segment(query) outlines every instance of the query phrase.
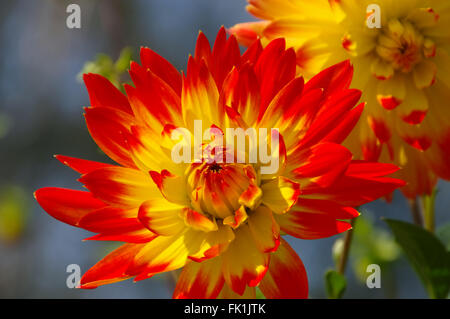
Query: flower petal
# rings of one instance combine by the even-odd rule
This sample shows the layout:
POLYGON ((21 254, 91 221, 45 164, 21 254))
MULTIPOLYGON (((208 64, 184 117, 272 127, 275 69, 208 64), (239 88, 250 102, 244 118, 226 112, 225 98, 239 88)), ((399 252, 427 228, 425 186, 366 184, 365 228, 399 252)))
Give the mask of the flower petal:
POLYGON ((205 260, 216 257, 223 253, 228 247, 229 243, 233 241, 235 237, 234 233, 229 226, 225 225, 218 225, 218 229, 215 231, 211 231, 206 233, 202 232, 198 232, 198 237, 203 238, 202 242, 200 244, 198 251, 189 255, 188 258, 197 262, 205 260))
POLYGON ((140 53, 140 57, 143 68, 149 69, 160 78, 163 80, 179 95, 181 94, 181 74, 177 70, 172 64, 149 48, 142 47, 140 53))
POLYGON ((143 203, 139 209, 138 218, 142 224, 154 233, 163 236, 171 236, 179 234, 186 226, 179 214, 184 210, 184 207, 167 201, 163 198, 154 198, 156 199, 149 200, 143 203))
POLYGON ((268 271, 261 282, 259 287, 266 298, 275 299, 304 299, 308 298, 308 281, 305 268, 300 258, 285 240, 281 239, 281 244, 279 248, 275 253, 271 254, 271 259, 268 271))
POLYGON ((150 277, 157 273, 171 271, 183 267, 189 261, 188 257, 198 251, 204 239, 203 232, 188 230, 175 236, 160 236, 145 245, 138 253, 126 271, 127 274, 137 276, 134 281, 142 280, 150 277))
POLYGON ((304 239, 318 239, 330 237, 348 230, 351 229, 351 224, 338 220, 334 217, 323 214, 310 213, 302 211, 298 211, 296 207, 284 215, 274 216, 281 229, 288 234, 297 238, 304 239))
POLYGON ((245 206, 241 206, 234 214, 223 219, 223 223, 224 225, 228 225, 234 229, 238 228, 241 224, 247 220, 248 216, 246 212, 245 206))
POLYGON ((276 251, 280 243, 280 229, 273 216, 271 211, 267 207, 259 206, 251 215, 248 219, 248 225, 256 245, 260 250, 261 252, 265 253, 272 252, 276 251))
POLYGON ((160 197, 160 192, 146 173, 134 169, 122 167, 104 167, 96 170, 82 176, 79 180, 91 191, 94 196, 111 205, 126 208, 139 207, 142 203, 151 198, 160 197))
POLYGON ((220 258, 214 258, 200 263, 198 262, 192 262, 187 264, 183 269, 178 280, 173 294, 173 298, 178 299, 213 299, 218 296, 224 284, 224 280, 221 269, 221 262, 220 258))
POLYGON ((147 244, 125 244, 109 254, 87 271, 80 280, 81 288, 87 288, 85 289, 95 288, 101 285, 108 284, 128 279, 132 276, 125 274, 126 270, 137 254, 147 244))
POLYGON ((235 292, 240 295, 244 293, 246 286, 253 287, 257 286, 266 273, 269 263, 269 254, 265 254, 260 252, 255 243, 248 225, 241 225, 235 232, 236 237, 230 244, 228 248, 223 254, 223 263, 222 267, 225 280, 228 286, 235 292))
POLYGON ((168 123, 181 124, 181 106, 180 95, 175 92, 172 87, 149 69, 145 69, 136 63, 131 63, 130 75, 135 86, 124 85, 132 108, 137 120, 144 124, 149 125, 157 131, 161 131, 161 128, 168 123), (160 127, 155 127, 158 123, 160 127))
POLYGON ((296 204, 293 209, 304 212, 317 214, 324 215, 331 217, 335 219, 352 219, 358 217, 360 214, 355 208, 341 205, 329 200, 313 199, 301 197, 296 204))
POLYGON ((222 289, 218 297, 216 298, 221 299, 255 299, 256 297, 256 288, 254 287, 246 287, 244 292, 241 294, 239 294, 235 292, 226 284, 224 284, 222 289))
POLYGON ((296 180, 306 180, 300 184, 305 185, 310 183, 314 183, 323 187, 327 187, 335 182, 335 180, 344 174, 352 159, 353 155, 347 148, 339 144, 329 143, 322 143, 293 154, 290 158, 294 163, 290 164, 293 166, 298 163, 301 165, 292 170, 292 173, 296 180))
POLYGON ((348 59, 347 60, 332 66, 322 71, 308 81, 305 85, 304 91, 307 92, 311 90, 320 88, 325 90, 326 95, 330 95, 338 92, 347 90, 350 86, 353 76, 353 67, 348 59))
POLYGON ((361 97, 361 91, 352 89, 344 90, 337 93, 328 99, 322 106, 319 113, 310 127, 304 138, 300 141, 299 145, 306 148, 318 143, 326 138, 328 135, 333 134, 333 132, 336 127, 335 123, 339 123, 347 118, 349 114, 361 97))
POLYGON ((344 176, 328 188, 312 187, 304 188, 302 191, 302 196, 309 198, 326 199, 334 201, 342 205, 356 207, 375 200, 392 192, 396 189, 405 185, 404 181, 398 179, 387 177, 371 177, 349 176, 344 176))
POLYGON ((79 226, 90 231, 100 233, 100 234, 87 239, 92 240, 111 240, 128 242, 133 243, 145 243, 155 238, 155 235, 146 228, 142 224, 137 218, 138 210, 137 208, 127 210, 115 207, 104 207, 86 214, 79 222, 79 226))
POLYGON ((89 94, 90 101, 91 107, 103 107, 114 108, 130 114, 132 114, 132 111, 127 99, 126 96, 115 87, 109 80, 102 76, 98 74, 89 73, 83 75, 83 79, 89 94))
POLYGON ((184 208, 180 213, 180 215, 184 220, 186 224, 196 230, 207 232, 215 231, 218 229, 217 224, 214 219, 214 221, 213 221, 207 217, 189 208, 184 208))
POLYGON ((188 206, 190 203, 189 199, 187 195, 186 184, 183 177, 175 175, 164 169, 161 173, 150 171, 150 176, 161 192, 162 195, 170 202, 182 205, 188 206))
POLYGON ((298 183, 292 181, 285 177, 278 177, 260 186, 263 192, 262 203, 271 209, 274 213, 279 214, 283 214, 289 210, 296 202, 300 193, 300 187, 298 183))
POLYGON ((258 21, 256 22, 239 23, 228 29, 229 32, 235 36, 239 43, 243 45, 248 47, 254 43, 259 37, 262 33, 264 28, 269 24, 265 21, 258 21))
POLYGON ((258 117, 260 119, 271 101, 280 90, 295 77, 296 70, 295 53, 293 49, 285 50, 285 40, 280 38, 270 42, 262 52, 255 66, 255 71, 261 87, 261 105, 258 117))
POLYGON ((92 137, 98 146, 112 159, 118 163, 130 167, 136 167, 130 155, 124 138, 123 133, 129 130, 129 127, 135 123, 135 118, 129 114, 116 109, 104 107, 97 107, 93 108, 85 108, 85 118, 88 129, 92 137))
POLYGON ((35 198, 44 210, 53 217, 63 222, 73 226, 78 226, 79 221, 88 213, 97 209, 106 206, 103 202, 93 197, 90 192, 72 190, 68 189, 48 187, 49 188, 41 188, 34 193, 35 198))
POLYGON ((60 155, 55 155, 55 158, 65 165, 71 168, 77 172, 81 174, 86 174, 90 172, 100 168, 114 166, 110 164, 103 163, 87 160, 71 157, 60 155))

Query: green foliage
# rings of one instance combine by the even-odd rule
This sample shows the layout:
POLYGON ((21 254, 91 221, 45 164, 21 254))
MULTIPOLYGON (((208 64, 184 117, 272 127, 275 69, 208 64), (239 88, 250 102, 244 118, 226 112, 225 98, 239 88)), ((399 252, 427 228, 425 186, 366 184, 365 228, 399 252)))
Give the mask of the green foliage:
POLYGON ((397 241, 402 248, 408 260, 422 281, 428 293, 431 298, 446 298, 448 294, 450 286, 450 254, 436 236, 420 227, 401 221, 386 219, 385 221, 391 229, 397 241))
POLYGON ((447 251, 450 251, 450 223, 447 224, 442 226, 436 231, 436 235, 442 242, 446 247, 447 251))
POLYGON ((78 75, 78 79, 81 80, 84 73, 92 73, 99 74, 105 77, 109 80, 118 88, 122 90, 121 81, 122 76, 124 75, 129 66, 132 59, 132 48, 127 47, 122 50, 118 59, 114 62, 111 57, 105 54, 101 53, 96 56, 95 60, 86 62, 84 66, 78 75))
POLYGON ((266 299, 266 298, 259 288, 257 286, 256 289, 256 294, 255 299, 266 299))
POLYGON ((345 291, 347 284, 346 277, 336 271, 332 270, 330 270, 325 273, 325 282, 327 297, 330 299, 340 299, 345 291))
POLYGON ((17 240, 22 235, 25 228, 27 218, 28 206, 28 201, 25 193, 21 188, 13 186, 3 186, 0 191, 0 239, 4 242, 11 243, 17 240))
POLYGON ((351 249, 352 263, 353 268, 357 277, 361 282, 365 282, 367 275, 366 269, 369 264, 377 264, 385 270, 383 271, 389 271, 390 265, 398 259, 400 255, 400 248, 395 241, 392 235, 386 230, 376 227, 373 222, 371 215, 367 212, 365 212, 356 219, 354 230, 354 238, 351 249))

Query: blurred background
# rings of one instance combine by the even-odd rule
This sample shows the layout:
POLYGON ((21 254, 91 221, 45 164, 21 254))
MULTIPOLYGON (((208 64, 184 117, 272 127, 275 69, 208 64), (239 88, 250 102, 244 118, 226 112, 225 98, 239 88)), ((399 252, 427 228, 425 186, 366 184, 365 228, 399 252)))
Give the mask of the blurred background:
MULTIPOLYGON (((200 29, 213 42, 217 32, 222 25, 229 27, 237 23, 253 19, 245 10, 246 0, 137 0, 127 1, 105 0, 66 1, 60 0, 1 0, 0 5, 0 259, 0 298, 170 298, 174 283, 171 275, 160 275, 136 284, 130 280, 90 290, 69 289, 66 284, 68 264, 79 264, 83 273, 116 246, 116 244, 81 240, 92 235, 86 231, 66 225, 50 217, 39 207, 32 194, 39 187, 50 186, 83 189, 77 181, 78 175, 52 157, 55 153, 101 161, 108 161, 91 139, 84 123, 82 107, 89 105, 87 92, 78 78, 81 69, 93 71, 100 63, 112 79, 121 77, 123 63, 128 63, 130 53, 137 60, 140 46, 148 46, 169 60, 179 69, 185 69, 188 55, 194 53, 195 41, 200 29), (81 29, 69 29, 66 25, 66 8, 71 2, 81 6, 81 29), (122 52, 126 46, 132 50, 122 52), (113 64, 120 56, 119 63, 113 64)), ((346 274, 349 282, 344 298, 423 298, 427 296, 418 278, 394 242, 381 217, 410 221, 409 209, 405 199, 397 192, 391 205, 381 201, 365 206, 359 221, 346 274), (365 283, 367 277, 366 266, 372 263, 381 264, 381 289, 368 289, 365 283)), ((322 240, 306 241, 287 238, 304 261, 310 280, 310 298, 325 298, 324 273, 334 267, 332 248, 339 236, 322 240)), ((440 182, 436 203, 436 225, 442 225, 450 220, 450 184, 440 182)))

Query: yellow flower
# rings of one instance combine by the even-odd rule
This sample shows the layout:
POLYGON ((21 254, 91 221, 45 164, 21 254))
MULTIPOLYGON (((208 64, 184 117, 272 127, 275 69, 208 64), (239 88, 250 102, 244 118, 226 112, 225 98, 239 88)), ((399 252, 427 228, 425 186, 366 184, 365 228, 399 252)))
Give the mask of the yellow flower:
POLYGON ((402 168, 396 175, 409 183, 402 189, 405 195, 411 198, 421 194, 429 194, 439 178, 450 179, 450 94, 450 1, 432 0, 300 0, 293 1, 270 0, 249 0, 248 12, 264 21, 240 23, 229 30, 246 46, 259 36, 264 44, 276 38, 284 37, 288 45, 296 50, 298 72, 309 78, 319 70, 343 60, 350 59, 355 68, 355 72, 352 85, 363 91, 362 99, 368 103, 357 126, 345 143, 360 158, 393 162, 402 168), (380 28, 369 26, 378 12, 380 19, 380 28), (373 4, 378 5, 379 12, 373 11, 373 4))

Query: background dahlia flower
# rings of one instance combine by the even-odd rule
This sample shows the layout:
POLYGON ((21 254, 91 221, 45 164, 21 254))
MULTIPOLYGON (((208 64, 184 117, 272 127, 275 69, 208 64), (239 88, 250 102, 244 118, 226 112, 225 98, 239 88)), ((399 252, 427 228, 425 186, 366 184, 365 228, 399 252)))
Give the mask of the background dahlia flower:
POLYGON ((407 185, 401 189, 407 197, 414 198, 418 195, 431 193, 438 177, 450 180, 450 110, 448 106, 450 99, 450 2, 438 0, 249 0, 248 12, 264 21, 239 24, 230 29, 242 44, 248 45, 258 37, 264 45, 274 38, 284 37, 288 47, 295 48, 298 73, 309 78, 322 69, 349 58, 356 69, 352 85, 363 92, 363 99, 367 104, 360 121, 345 143, 357 158, 393 162, 403 168, 395 175, 407 181, 407 185), (375 12, 370 9, 367 13, 368 5, 379 5, 381 17, 381 28, 369 28, 366 23, 368 18, 373 19, 375 12))
MULTIPOLYGON (((308 296, 308 284, 306 272, 301 260, 281 235, 288 234, 301 239, 314 239, 327 237, 346 231, 352 226, 346 221, 360 214, 353 208, 385 195, 404 185, 403 181, 385 176, 398 170, 395 165, 353 160, 350 151, 340 144, 350 132, 363 110, 363 104, 354 107, 361 97, 360 91, 349 88, 353 72, 350 62, 344 62, 323 71, 306 83, 296 75, 296 57, 293 49, 285 49, 284 39, 273 40, 264 50, 258 40, 241 56, 235 36, 227 37, 223 27, 219 32, 212 50, 205 36, 200 32, 194 56, 189 58, 186 75, 180 74, 171 64, 148 48, 141 48, 141 65, 133 62, 129 72, 135 86, 125 85, 126 96, 103 77, 93 74, 83 76, 92 102, 85 115, 88 128, 97 145, 119 165, 106 164, 64 156, 56 156, 60 161, 81 174, 80 181, 89 191, 83 191, 55 188, 41 188, 35 194, 38 202, 52 216, 60 221, 98 233, 90 240, 109 240, 125 242, 123 246, 112 252, 85 273, 81 280, 81 288, 93 288, 133 277, 136 282, 157 274, 183 268, 174 292, 174 298, 254 297, 257 285, 267 298, 304 298, 308 296), (201 119, 206 126, 224 130, 229 127, 254 127, 279 128, 279 170, 273 174, 260 174, 260 163, 223 163, 204 161, 193 163, 174 163, 171 157, 172 141, 169 134, 176 128, 192 128, 194 119, 201 119)), ((230 151, 224 143, 224 152, 230 151)))

